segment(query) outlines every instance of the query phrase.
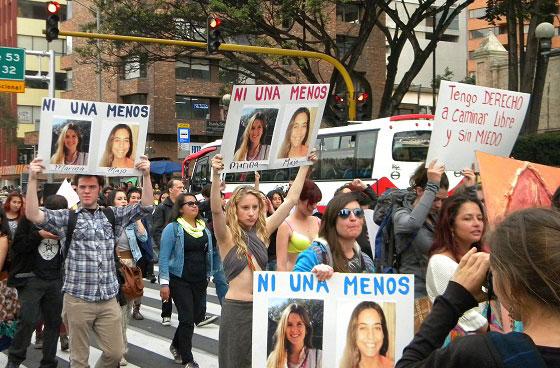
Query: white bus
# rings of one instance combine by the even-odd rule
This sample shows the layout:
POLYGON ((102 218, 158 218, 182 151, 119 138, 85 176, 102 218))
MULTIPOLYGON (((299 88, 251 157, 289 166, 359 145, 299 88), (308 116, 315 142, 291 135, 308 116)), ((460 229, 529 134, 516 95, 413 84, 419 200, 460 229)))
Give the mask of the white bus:
MULTIPOLYGON (((321 189, 324 198, 319 205, 325 205, 332 197, 336 189, 358 177, 380 194, 389 188, 408 188, 410 176, 418 166, 426 158, 433 125, 433 115, 403 115, 361 122, 351 122, 348 126, 320 129, 316 144, 319 160, 315 165, 311 177, 321 189)), ((200 151, 185 158, 183 165, 183 177, 187 182, 187 188, 193 192, 199 192, 205 184, 210 183, 211 173, 211 158, 220 151, 221 139, 201 147, 200 151), (191 175, 187 174, 192 166, 191 175)), ((265 193, 279 187, 286 189, 290 180, 294 179, 298 168, 261 171, 260 190, 265 193)), ((251 184, 254 180, 254 173, 226 173, 226 198, 239 185, 251 184)), ((451 191, 462 179, 460 172, 447 172, 451 191)))

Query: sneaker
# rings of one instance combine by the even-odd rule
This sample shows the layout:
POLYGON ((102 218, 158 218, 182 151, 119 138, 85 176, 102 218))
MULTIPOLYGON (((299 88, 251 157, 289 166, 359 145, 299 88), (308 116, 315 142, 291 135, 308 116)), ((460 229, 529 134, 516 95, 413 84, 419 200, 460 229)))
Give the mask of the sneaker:
POLYGON ((170 326, 171 324, 171 317, 163 317, 162 320, 161 324, 164 326, 170 326))
POLYGON ((124 356, 123 356, 120 361, 119 364, 119 366, 127 366, 128 364, 128 363, 124 356))
POLYGON ((182 364, 182 359, 180 355, 176 349, 173 345, 170 345, 169 349, 173 357, 174 362, 177 364, 182 364))
POLYGON ((69 340, 68 336, 60 336, 60 340, 61 350, 64 351, 68 351, 69 349, 69 340))
POLYGON ((214 315, 206 315, 204 319, 196 325, 198 326, 196 327, 201 327, 205 326, 214 322, 218 319, 218 316, 214 315))
POLYGON ((199 364, 194 361, 191 362, 187 363, 184 368, 199 368, 199 364))
POLYGON ((36 349, 42 349, 43 345, 43 340, 42 336, 36 336, 34 347, 36 349))

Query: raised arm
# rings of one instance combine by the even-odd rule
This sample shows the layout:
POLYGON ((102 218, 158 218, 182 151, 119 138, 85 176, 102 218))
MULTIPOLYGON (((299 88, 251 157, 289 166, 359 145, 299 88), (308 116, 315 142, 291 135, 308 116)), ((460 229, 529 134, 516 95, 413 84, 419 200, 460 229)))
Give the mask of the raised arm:
POLYGON ((260 173, 257 171, 254 172, 255 178, 254 184, 255 190, 259 191, 260 181, 260 173))
POLYGON ((276 241, 277 271, 291 271, 288 268, 288 248, 289 238, 291 234, 289 227, 287 223, 282 223, 279 227, 277 232, 276 241))
POLYGON ((7 259, 8 249, 8 236, 2 234, 0 237, 0 270, 2 270, 6 257, 7 259))
POLYGON ((136 169, 142 171, 143 175, 142 179, 143 183, 142 184, 142 199, 141 201, 143 206, 152 206, 154 202, 153 201, 153 191, 150 174, 150 162, 146 156, 142 155, 139 160, 136 164, 136 169))
POLYGON ((224 167, 222 154, 218 154, 212 158, 212 180, 210 200, 210 204, 213 221, 214 232, 221 254, 225 256, 226 252, 232 245, 232 238, 226 224, 226 217, 222 208, 222 203, 220 187, 221 183, 220 174, 224 167))
MULTIPOLYGON (((287 217, 293 207, 297 204, 306 178, 311 166, 301 166, 298 171, 298 173, 284 201, 272 215, 267 218, 267 231, 269 235, 273 233, 287 217)), ((317 161, 317 157, 314 149, 310 155, 309 158, 313 163, 317 161)))
POLYGON ((39 158, 35 158, 29 165, 29 180, 27 188, 26 198, 25 213, 26 217, 32 222, 36 224, 44 223, 45 218, 44 212, 39 209, 37 193, 37 178, 38 174, 44 170, 43 160, 39 158))

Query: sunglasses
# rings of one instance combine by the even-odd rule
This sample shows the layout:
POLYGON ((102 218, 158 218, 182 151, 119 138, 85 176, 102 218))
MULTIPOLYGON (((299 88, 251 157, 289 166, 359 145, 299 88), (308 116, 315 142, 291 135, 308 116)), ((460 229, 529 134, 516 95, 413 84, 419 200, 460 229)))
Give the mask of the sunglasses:
POLYGON ((350 217, 351 213, 353 213, 356 218, 363 218, 364 216, 364 210, 361 208, 347 209, 349 208, 343 208, 338 212, 338 216, 343 219, 346 219, 350 217))
POLYGON ((186 201, 188 202, 184 202, 183 205, 188 205, 190 207, 194 207, 199 205, 199 203, 195 201, 186 201))

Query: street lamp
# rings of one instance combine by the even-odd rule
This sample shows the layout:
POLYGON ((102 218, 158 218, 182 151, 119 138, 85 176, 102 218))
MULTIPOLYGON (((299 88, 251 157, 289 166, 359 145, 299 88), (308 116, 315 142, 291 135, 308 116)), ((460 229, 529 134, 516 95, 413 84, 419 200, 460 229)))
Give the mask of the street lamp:
POLYGON ((543 22, 538 25, 535 30, 535 36, 539 43, 536 65, 535 77, 533 85, 532 97, 528 117, 526 121, 524 132, 527 133, 534 133, 538 130, 542 100, 548 65, 551 48, 551 40, 554 35, 555 28, 551 23, 543 22))

